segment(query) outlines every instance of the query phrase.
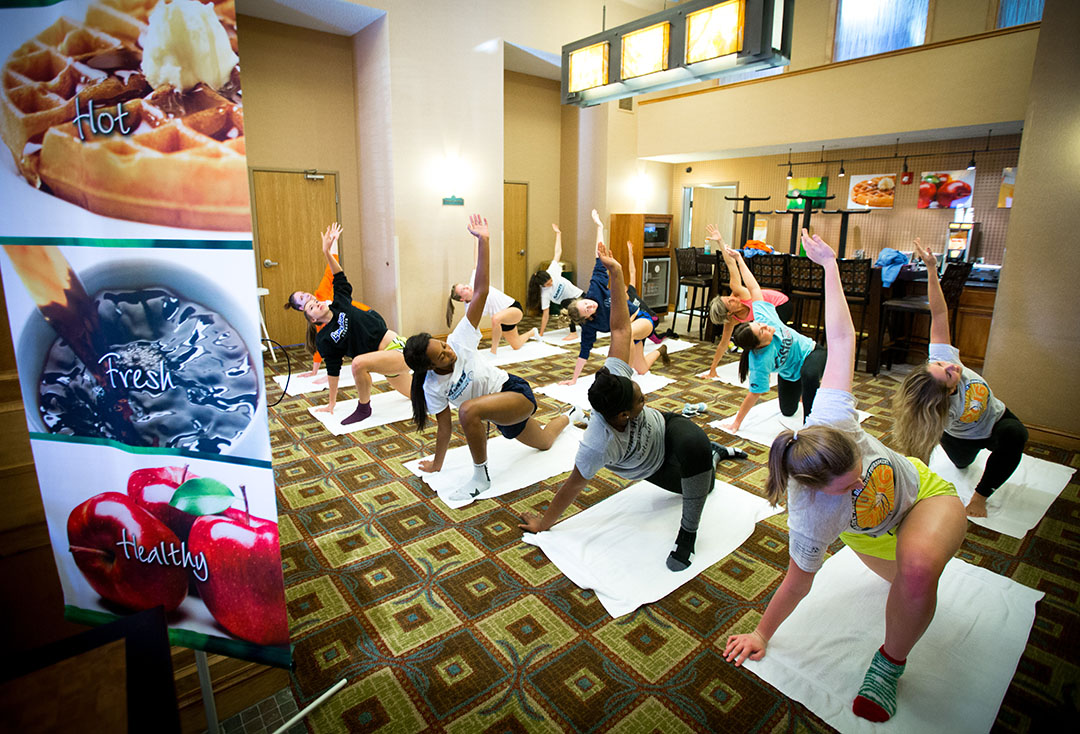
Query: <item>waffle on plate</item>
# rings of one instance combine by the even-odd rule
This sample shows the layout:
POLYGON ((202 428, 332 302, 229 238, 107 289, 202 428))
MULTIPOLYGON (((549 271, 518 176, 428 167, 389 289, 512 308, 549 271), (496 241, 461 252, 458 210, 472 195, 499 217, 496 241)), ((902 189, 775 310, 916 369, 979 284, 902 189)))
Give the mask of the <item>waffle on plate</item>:
MULTIPOLYGON (((108 216, 175 227, 249 231, 250 216, 239 67, 235 67, 223 89, 212 89, 201 83, 183 93, 166 84, 153 90, 141 71, 142 53, 140 38, 147 28, 147 18, 158 0, 98 0, 89 5, 83 23, 63 17, 18 48, 4 63, 0 91, 0 136, 11 151, 19 171, 30 184, 91 211, 108 216), (115 118, 120 103, 125 113, 123 124, 132 134, 94 135, 84 120, 82 140, 75 126, 76 100, 83 115, 94 102, 95 117, 104 112, 115 118)), ((235 10, 233 0, 215 2, 214 10, 236 51, 235 10)))

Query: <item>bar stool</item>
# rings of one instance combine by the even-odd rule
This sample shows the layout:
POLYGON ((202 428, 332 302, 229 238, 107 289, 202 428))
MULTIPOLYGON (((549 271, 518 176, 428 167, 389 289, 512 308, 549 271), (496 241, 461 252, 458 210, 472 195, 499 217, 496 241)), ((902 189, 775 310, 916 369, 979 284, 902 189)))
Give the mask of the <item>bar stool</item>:
POLYGON ((261 299, 271 293, 268 289, 261 287, 257 287, 256 292, 260 299, 259 304, 259 313, 262 331, 265 340, 260 343, 262 351, 269 350, 272 360, 276 363, 276 355, 272 343, 268 340, 270 339, 264 316, 261 299))
POLYGON ((867 258, 861 259, 844 259, 838 260, 838 267, 841 281, 846 299, 850 305, 861 305, 861 314, 857 334, 856 350, 855 354, 857 362, 862 342, 866 316, 869 306, 869 302, 872 266, 871 260, 867 258))
POLYGON ((761 287, 780 291, 786 294, 790 288, 790 256, 785 254, 765 254, 754 256, 747 261, 748 267, 761 287))
MULTIPOLYGON (((928 295, 918 295, 886 300, 882 305, 882 318, 889 331, 889 342, 882 341, 882 354, 886 359, 886 367, 892 369, 892 352, 899 351, 907 352, 914 341, 912 331, 915 316, 919 314, 931 314, 928 295), (905 324, 902 331, 895 324, 902 317, 905 324)), ((972 269, 972 263, 949 263, 940 279, 941 287, 949 313, 950 325, 950 336, 954 337, 958 306, 961 294, 972 269)), ((919 343, 927 343, 928 339, 924 342, 920 337, 919 343)))
POLYGON ((789 296, 795 300, 794 318, 797 330, 802 332, 804 324, 804 308, 807 302, 814 301, 819 304, 815 322, 814 338, 817 342, 821 326, 821 313, 824 300, 824 269, 806 257, 790 257, 790 291, 789 296))
POLYGON ((697 249, 690 247, 675 249, 678 274, 678 286, 681 294, 681 288, 685 287, 689 289, 688 308, 682 309, 677 308, 672 322, 673 329, 680 313, 687 313, 687 328, 689 331, 691 321, 694 316, 699 317, 699 339, 703 337, 705 316, 707 304, 705 300, 708 296, 708 291, 711 279, 699 274, 697 259, 697 249), (697 306, 697 296, 700 290, 702 294, 702 304, 697 306))

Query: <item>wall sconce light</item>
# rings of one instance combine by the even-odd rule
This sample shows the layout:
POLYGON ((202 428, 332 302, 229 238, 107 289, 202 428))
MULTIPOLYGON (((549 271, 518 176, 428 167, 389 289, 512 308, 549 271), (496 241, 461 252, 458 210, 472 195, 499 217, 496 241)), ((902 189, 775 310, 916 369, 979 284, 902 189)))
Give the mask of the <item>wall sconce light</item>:
POLYGON ((972 151, 970 160, 967 166, 967 170, 975 170, 976 166, 976 162, 974 156, 974 151, 972 151))
POLYGON ((839 170, 838 177, 844 177, 847 175, 846 174, 844 166, 844 161, 842 158, 841 163, 841 165, 839 170))
POLYGON ((564 104, 587 106, 730 74, 787 65, 790 59, 794 0, 684 0, 679 5, 563 46, 562 51, 562 100, 564 104))

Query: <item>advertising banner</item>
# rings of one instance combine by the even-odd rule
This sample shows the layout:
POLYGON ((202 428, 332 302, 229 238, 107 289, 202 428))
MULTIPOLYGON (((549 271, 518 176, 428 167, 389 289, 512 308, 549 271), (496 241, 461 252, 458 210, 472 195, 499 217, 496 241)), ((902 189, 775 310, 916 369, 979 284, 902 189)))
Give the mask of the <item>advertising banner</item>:
POLYGON ((971 206, 972 198, 976 175, 976 170, 964 170, 923 172, 920 178, 918 204, 919 209, 954 208, 967 208, 971 206))
MULTIPOLYGON (((823 197, 827 195, 827 177, 798 177, 787 180, 787 192, 789 196, 810 196, 823 197)), ((801 199, 788 198, 786 210, 798 209, 803 209, 805 202, 801 199)))
POLYGON ((885 174, 851 175, 846 208, 892 208, 894 204, 896 180, 896 174, 889 173, 885 174))
POLYGON ((252 239, 234 3, 191 0, 71 0, 6 3, 0 10, 0 57, 3 63, 0 133, 9 155, 0 155, 0 193, 5 205, 0 230, 0 267, 31 445, 68 618, 94 625, 161 604, 167 611, 172 643, 276 665, 289 666, 290 655, 266 408, 252 239))

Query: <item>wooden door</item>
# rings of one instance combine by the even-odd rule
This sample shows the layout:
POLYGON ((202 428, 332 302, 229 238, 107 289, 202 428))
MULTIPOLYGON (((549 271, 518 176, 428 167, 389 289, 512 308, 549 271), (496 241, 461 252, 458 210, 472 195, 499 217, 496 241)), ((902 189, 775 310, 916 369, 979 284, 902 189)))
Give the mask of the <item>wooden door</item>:
MULTIPOLYGON (((336 175, 331 173, 312 175, 299 172, 253 170, 252 174, 254 198, 255 246, 260 285, 271 292, 261 299, 269 336, 284 345, 303 344, 307 322, 299 312, 283 310, 283 305, 295 290, 313 291, 317 286, 326 267, 321 248, 321 233, 331 223, 338 220, 336 175)), ((355 233, 343 232, 342 240, 349 236, 355 233)))
POLYGON ((526 303, 527 270, 528 184, 504 182, 504 232, 503 255, 503 292, 524 304, 526 303))
POLYGON ((732 247, 739 247, 734 229, 735 216, 734 211, 739 202, 725 201, 724 196, 735 196, 735 187, 719 186, 702 186, 693 188, 690 240, 687 245, 701 248, 705 243, 706 225, 713 224, 718 228, 725 241, 732 247))

